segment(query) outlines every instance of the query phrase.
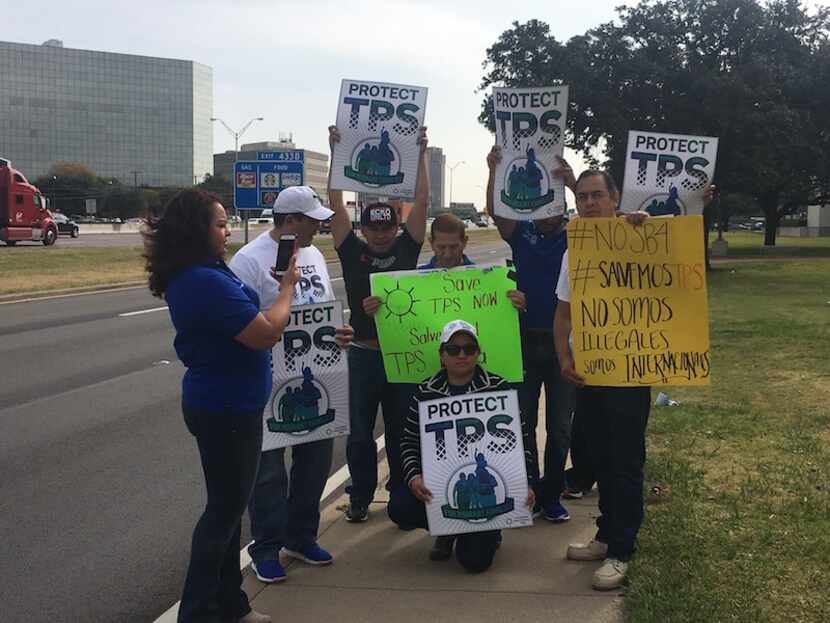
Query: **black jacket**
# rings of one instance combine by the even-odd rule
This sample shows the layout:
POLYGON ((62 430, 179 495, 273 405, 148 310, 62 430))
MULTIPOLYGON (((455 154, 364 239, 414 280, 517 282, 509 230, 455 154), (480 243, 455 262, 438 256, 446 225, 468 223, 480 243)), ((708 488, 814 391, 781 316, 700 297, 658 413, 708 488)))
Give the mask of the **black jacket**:
MULTIPOLYGON (((442 369, 433 376, 419 385, 414 392, 404 422, 401 438, 401 459, 404 482, 408 484, 415 477, 422 474, 419 420, 419 406, 420 402, 452 396, 449 385, 446 370, 442 369)), ((515 387, 499 376, 485 370, 478 365, 467 393, 506 391, 515 387)), ((526 467, 529 479, 531 473, 532 457, 529 451, 528 436, 529 432, 523 418, 520 417, 526 467)))

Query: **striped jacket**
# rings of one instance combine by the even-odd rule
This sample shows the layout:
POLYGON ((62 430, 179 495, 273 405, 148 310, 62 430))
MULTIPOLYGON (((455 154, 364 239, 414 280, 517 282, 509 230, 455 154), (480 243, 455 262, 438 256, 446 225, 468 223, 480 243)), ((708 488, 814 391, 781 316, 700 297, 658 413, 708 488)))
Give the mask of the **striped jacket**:
MULTIPOLYGON (((419 404, 425 401, 449 397, 451 394, 446 371, 442 369, 432 377, 417 386, 413 394, 403 427, 401 438, 401 458, 404 481, 409 484, 413 478, 422 474, 419 420, 419 404)), ((503 391, 515 388, 504 379, 477 366, 468 393, 503 391)), ((526 467, 529 479, 531 473, 532 458, 529 451, 528 436, 529 432, 523 418, 520 417, 526 467)))

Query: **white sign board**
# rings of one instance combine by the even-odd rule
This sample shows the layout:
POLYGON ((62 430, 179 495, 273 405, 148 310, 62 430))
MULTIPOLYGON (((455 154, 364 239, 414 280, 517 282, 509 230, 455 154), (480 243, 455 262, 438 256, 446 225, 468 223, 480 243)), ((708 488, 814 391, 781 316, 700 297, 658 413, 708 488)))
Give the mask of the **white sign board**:
POLYGON ((564 182, 562 178, 553 178, 551 171, 558 165, 556 157, 563 154, 568 102, 568 86, 533 88, 493 88, 493 97, 496 131, 496 144, 500 146, 502 158, 496 169, 493 201, 496 216, 514 220, 534 220, 564 214, 565 208, 564 182))
POLYGON ((334 147, 331 166, 331 188, 392 197, 414 197, 419 157, 418 130, 423 125, 428 88, 403 85, 352 80, 343 80, 338 105, 336 123, 342 140, 334 147))
POLYGON ((528 487, 517 394, 515 390, 467 394, 423 402, 419 406, 419 412, 423 478, 426 486, 433 493, 433 499, 426 507, 430 534, 437 536, 530 526, 532 522, 531 510, 525 504, 528 493, 528 487))
POLYGON ((701 215, 703 211, 703 197, 714 176, 716 162, 718 139, 714 137, 659 133, 631 130, 628 137, 624 181, 620 209, 625 212, 641 210, 653 216, 701 215))
POLYGON ((85 211, 87 215, 93 215, 97 214, 97 199, 85 199, 85 211))
POLYGON ((335 343, 335 329, 343 325, 342 304, 338 301, 324 303, 292 307, 288 324, 281 339, 272 351, 273 369, 273 388, 271 397, 264 411, 263 451, 349 434, 349 399, 347 354, 335 343))

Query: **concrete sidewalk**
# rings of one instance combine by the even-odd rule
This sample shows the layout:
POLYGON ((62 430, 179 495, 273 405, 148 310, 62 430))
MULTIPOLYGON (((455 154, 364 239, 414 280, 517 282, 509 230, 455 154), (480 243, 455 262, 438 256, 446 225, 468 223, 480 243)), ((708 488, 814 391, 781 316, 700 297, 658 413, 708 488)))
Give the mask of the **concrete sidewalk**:
POLYGON ((334 565, 319 568, 284 558, 289 579, 278 585, 262 585, 248 568, 243 584, 255 610, 271 615, 275 622, 287 620, 304 621, 342 620, 349 623, 454 621, 483 623, 515 620, 523 623, 571 620, 600 623, 623 622, 620 592, 602 593, 590 589, 593 571, 601 564, 565 560, 567 543, 590 539, 595 533, 597 491, 581 501, 566 501, 572 520, 563 524, 552 524, 541 518, 532 527, 502 531, 504 540, 489 571, 475 575, 465 572, 454 558, 442 563, 427 559, 432 540, 425 530, 403 532, 386 517, 386 490, 379 490, 368 521, 362 524, 347 523, 342 510, 348 499, 344 496, 322 512, 319 542, 335 556, 334 565))

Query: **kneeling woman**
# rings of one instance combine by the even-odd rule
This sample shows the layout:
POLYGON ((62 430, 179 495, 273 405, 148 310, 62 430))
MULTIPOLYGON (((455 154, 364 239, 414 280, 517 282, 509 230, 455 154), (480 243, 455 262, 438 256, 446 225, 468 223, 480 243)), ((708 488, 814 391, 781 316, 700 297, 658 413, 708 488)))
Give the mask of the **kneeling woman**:
MULTIPOLYGON (((393 522, 406 529, 428 527, 425 503, 431 502, 432 494, 425 485, 422 475, 419 424, 419 402, 463 394, 481 392, 504 391, 512 388, 505 380, 478 365, 480 350, 475 327, 462 320, 456 320, 447 324, 442 331, 439 351, 442 368, 439 372, 418 386, 412 398, 402 433, 401 444, 402 471, 406 485, 400 485, 391 492, 388 513, 393 522)), ((435 561, 450 558, 454 544, 458 561, 467 570, 474 573, 485 571, 492 563, 496 550, 502 541, 499 529, 437 538, 429 557, 435 561)), ((527 440, 528 432, 524 426, 522 430, 526 462, 531 461, 527 440)), ((533 507, 533 490, 529 487, 528 506, 533 507)))

